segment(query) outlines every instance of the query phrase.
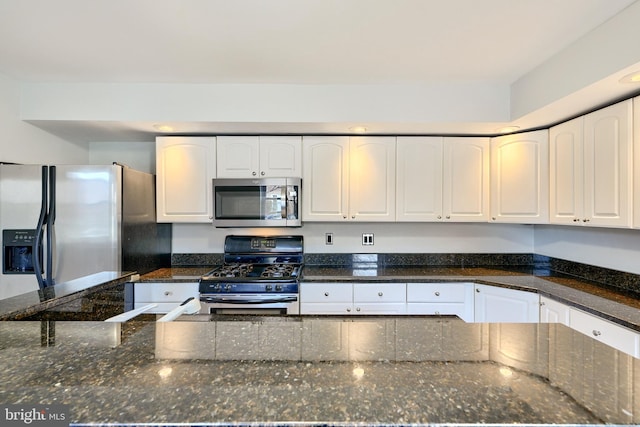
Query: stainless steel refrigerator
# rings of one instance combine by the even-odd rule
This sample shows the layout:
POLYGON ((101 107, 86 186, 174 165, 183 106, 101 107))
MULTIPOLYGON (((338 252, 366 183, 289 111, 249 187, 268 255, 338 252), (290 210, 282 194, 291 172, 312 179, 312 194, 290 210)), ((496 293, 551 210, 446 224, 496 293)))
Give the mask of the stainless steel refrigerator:
POLYGON ((2 273, 0 277, 0 299, 36 290, 103 271, 137 271, 143 274, 157 268, 170 266, 171 240, 171 224, 157 224, 155 209, 155 176, 118 165, 60 165, 56 166, 0 164, 0 229, 2 233, 2 273))

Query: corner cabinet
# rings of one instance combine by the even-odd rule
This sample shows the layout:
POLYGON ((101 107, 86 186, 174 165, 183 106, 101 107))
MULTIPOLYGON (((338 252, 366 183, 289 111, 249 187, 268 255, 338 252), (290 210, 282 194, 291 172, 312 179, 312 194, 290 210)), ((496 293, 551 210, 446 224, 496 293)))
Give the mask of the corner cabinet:
POLYGON ((544 224, 549 222, 549 196, 548 130, 536 131, 498 137, 491 139, 491 221, 498 222, 533 224, 544 224))
POLYGON ((540 298, 538 293, 517 290, 486 285, 475 284, 474 301, 474 322, 497 323, 539 323, 540 314, 539 306, 540 298))
POLYGON ((550 222, 559 224, 603 226, 608 227, 630 227, 632 222, 631 208, 632 204, 632 100, 627 100, 550 128, 550 222))
POLYGON ((302 177, 301 163, 302 137, 298 136, 219 136, 217 142, 217 177, 224 178, 283 177, 302 177))
POLYGON ((303 212, 302 221, 395 221, 395 157, 396 141, 395 137, 348 137, 318 136, 316 137, 304 137, 303 150, 303 191, 302 200, 303 212))
POLYGON ((213 210, 212 195, 212 180, 216 175, 215 171, 216 167, 215 157, 216 137, 157 137, 156 142, 156 187, 157 221, 163 223, 211 223, 213 210))

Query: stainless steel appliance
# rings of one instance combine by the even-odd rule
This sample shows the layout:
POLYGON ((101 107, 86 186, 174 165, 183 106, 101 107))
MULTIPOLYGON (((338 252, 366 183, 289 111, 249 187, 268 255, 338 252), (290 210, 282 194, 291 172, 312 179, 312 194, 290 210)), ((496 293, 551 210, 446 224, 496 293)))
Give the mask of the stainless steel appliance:
POLYGON ((171 240, 171 224, 156 224, 155 207, 155 176, 118 165, 54 166, 0 164, 0 228, 2 232, 2 273, 0 277, 0 299, 47 287, 102 271, 136 271, 144 273, 170 264, 171 240))
POLYGON ((214 213, 213 224, 217 227, 297 227, 301 226, 301 220, 299 208, 299 199, 301 184, 301 178, 263 178, 259 179, 213 179, 214 213))
POLYGON ((303 236, 275 236, 271 237, 230 235, 225 238, 223 265, 210 271, 200 279, 199 288, 201 307, 201 313, 214 314, 237 313, 280 314, 299 315, 299 281, 303 267, 303 236))

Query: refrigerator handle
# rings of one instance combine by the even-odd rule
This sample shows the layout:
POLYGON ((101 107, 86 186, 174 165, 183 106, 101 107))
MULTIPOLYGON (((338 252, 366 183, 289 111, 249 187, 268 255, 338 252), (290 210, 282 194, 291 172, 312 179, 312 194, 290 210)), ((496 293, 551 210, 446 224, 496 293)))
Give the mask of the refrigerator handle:
POLYGON ((41 208, 37 226, 36 225, 35 240, 34 245, 36 250, 32 253, 34 270, 40 290, 45 288, 46 284, 43 278, 43 274, 40 256, 42 253, 42 241, 44 224, 46 220, 47 212, 48 182, 48 166, 42 166, 42 172, 41 183, 42 187, 41 192, 41 208))
POLYGON ((52 165, 49 169, 49 187, 48 210, 46 221, 47 244, 46 253, 47 251, 46 282, 46 286, 54 286, 53 271, 53 249, 55 245, 54 239, 55 237, 54 228, 56 216, 56 167, 52 165))

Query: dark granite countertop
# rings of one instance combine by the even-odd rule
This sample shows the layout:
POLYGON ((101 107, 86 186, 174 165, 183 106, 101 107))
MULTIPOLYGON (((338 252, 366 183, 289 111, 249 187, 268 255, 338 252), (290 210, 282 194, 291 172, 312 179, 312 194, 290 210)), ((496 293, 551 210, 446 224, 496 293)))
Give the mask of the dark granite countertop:
POLYGON ((0 300, 0 321, 9 320, 19 320, 70 302, 81 298, 89 294, 101 291, 130 281, 135 272, 105 271, 59 284, 40 290, 29 292, 12 297, 0 300))
POLYGON ((361 267, 350 268, 344 267, 304 266, 303 281, 310 282, 342 281, 347 282, 363 281, 370 282, 390 281, 395 282, 471 282, 535 292, 591 313, 626 327, 640 331, 640 299, 628 293, 606 287, 593 282, 546 270, 540 273, 530 267, 471 267, 467 268, 451 267, 361 267))
MULTIPOLYGON (((402 266, 384 267, 362 264, 354 267, 304 266, 302 282, 325 282, 329 281, 348 282, 459 282, 472 282, 535 292, 591 313, 634 330, 640 331, 640 299, 634 296, 616 289, 612 289, 597 283, 563 274, 544 270, 539 271, 529 266, 461 267, 402 266)), ((197 281, 199 277, 211 270, 213 266, 185 267, 163 268, 141 276, 140 282, 190 282, 197 281)))

